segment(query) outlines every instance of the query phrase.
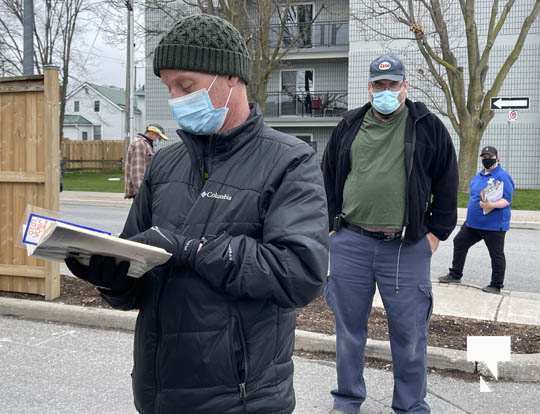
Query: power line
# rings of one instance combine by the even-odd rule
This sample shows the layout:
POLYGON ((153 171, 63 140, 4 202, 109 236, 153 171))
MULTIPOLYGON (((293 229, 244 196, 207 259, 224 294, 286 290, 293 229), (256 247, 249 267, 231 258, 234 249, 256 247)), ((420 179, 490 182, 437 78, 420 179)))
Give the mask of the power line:
POLYGON ((86 66, 88 60, 91 52, 95 45, 95 43, 99 35, 106 16, 104 15, 99 25, 94 38, 92 44, 87 53, 86 59, 85 60, 83 66, 86 66))

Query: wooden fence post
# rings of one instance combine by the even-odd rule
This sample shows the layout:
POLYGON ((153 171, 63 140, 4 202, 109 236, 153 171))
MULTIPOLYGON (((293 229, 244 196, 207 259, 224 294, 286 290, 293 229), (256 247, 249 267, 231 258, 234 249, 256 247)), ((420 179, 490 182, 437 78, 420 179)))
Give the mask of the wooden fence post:
MULTIPOLYGON (((60 96, 59 93, 59 79, 58 68, 53 66, 46 66, 44 69, 44 90, 45 146, 45 150, 47 161, 45 164, 45 207, 54 211, 59 211, 60 168, 60 136, 59 113, 60 96)), ((60 281, 59 264, 55 262, 47 261, 46 266, 47 276, 45 280, 45 299, 50 300, 60 296, 60 281)))
POLYGON ((59 265, 27 256, 26 250, 20 246, 20 227, 27 204, 51 210, 59 210, 59 181, 60 177, 59 160, 59 88, 57 68, 47 67, 44 71, 44 75, 0 78, 0 290, 43 295, 49 300, 59 297, 60 290, 59 265))

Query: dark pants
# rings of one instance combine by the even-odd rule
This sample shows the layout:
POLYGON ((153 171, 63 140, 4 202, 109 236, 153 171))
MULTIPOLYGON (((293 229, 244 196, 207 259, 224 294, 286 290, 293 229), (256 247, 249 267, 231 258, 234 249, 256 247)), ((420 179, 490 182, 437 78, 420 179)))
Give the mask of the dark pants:
POLYGON ((336 318, 336 363, 338 386, 333 392, 335 408, 346 413, 357 413, 366 396, 366 387, 363 376, 364 354, 368 330, 368 320, 376 285, 380 293, 388 319, 394 378, 394 386, 392 407, 396 413, 430 413, 430 408, 425 400, 427 388, 427 346, 428 324, 432 307, 432 290, 430 278, 431 249, 426 237, 414 244, 401 244, 400 240, 386 241, 373 239, 345 228, 331 237, 330 246, 330 274, 325 290, 325 298, 336 318))
POLYGON ((452 266, 450 269, 450 276, 461 279, 463 275, 463 270, 468 250, 475 244, 481 240, 485 241, 491 260, 492 269, 491 282, 491 286, 503 289, 506 264, 504 250, 505 231, 491 231, 474 229, 463 225, 461 229, 454 239, 454 246, 452 266))

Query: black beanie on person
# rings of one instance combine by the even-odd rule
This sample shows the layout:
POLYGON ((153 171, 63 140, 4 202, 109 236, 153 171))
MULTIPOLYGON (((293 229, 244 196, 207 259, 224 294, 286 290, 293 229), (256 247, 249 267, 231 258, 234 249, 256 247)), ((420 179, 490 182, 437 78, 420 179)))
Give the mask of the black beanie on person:
POLYGON ((159 77, 161 69, 174 69, 206 73, 211 74, 237 76, 245 82, 249 81, 251 63, 248 50, 241 34, 234 26, 225 20, 216 16, 202 14, 198 14, 183 18, 177 22, 173 28, 161 39, 154 52, 153 68, 155 75, 159 77))

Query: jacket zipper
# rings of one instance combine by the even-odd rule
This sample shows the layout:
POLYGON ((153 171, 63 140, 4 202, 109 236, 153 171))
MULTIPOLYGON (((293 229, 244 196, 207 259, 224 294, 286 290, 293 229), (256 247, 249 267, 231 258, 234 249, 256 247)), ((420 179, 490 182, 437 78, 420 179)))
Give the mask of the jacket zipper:
POLYGON ((208 137, 208 142, 203 153, 202 171, 201 174, 202 178, 203 186, 205 185, 210 175, 211 171, 211 163, 213 154, 214 138, 212 135, 208 137))
POLYGON ((159 372, 159 353, 161 340, 162 330, 160 320, 161 296, 163 292, 165 285, 168 281, 168 277, 162 280, 159 287, 156 299, 156 348, 154 362, 155 360, 155 374, 156 392, 155 397, 154 408, 159 414, 159 401, 158 397, 161 390, 161 384, 159 372))
POLYGON ((425 117, 425 115, 419 118, 415 119, 413 125, 413 137, 411 145, 412 145, 411 156, 411 167, 409 171, 406 159, 406 169, 407 173, 405 189, 406 199, 405 201, 404 224, 401 235, 401 240, 404 241, 405 237, 406 230, 409 222, 408 212, 409 208, 409 203, 408 198, 410 177, 411 177, 414 166, 414 160, 416 141, 416 125, 418 121, 425 117))
POLYGON ((238 384, 240 400, 244 403, 247 396, 247 391, 246 386, 248 375, 248 362, 247 347, 243 331, 243 326, 239 314, 234 316, 237 323, 237 328, 242 350, 243 358, 243 378, 239 374, 239 379, 240 383, 238 384))
POLYGON ((158 233, 158 234, 166 240, 172 245, 174 246, 173 242, 163 234, 159 228, 160 227, 154 226, 152 226, 151 229, 158 233))
POLYGON ((411 155, 411 159, 409 160, 405 159, 406 176, 405 189, 405 200, 404 217, 404 221, 402 230, 401 235, 401 240, 404 241, 407 227, 409 220, 408 214, 409 206, 409 193, 410 179, 412 172, 414 161, 415 144, 416 136, 416 119, 413 124, 412 130, 411 155), (409 170, 409 161, 411 166, 409 170))

